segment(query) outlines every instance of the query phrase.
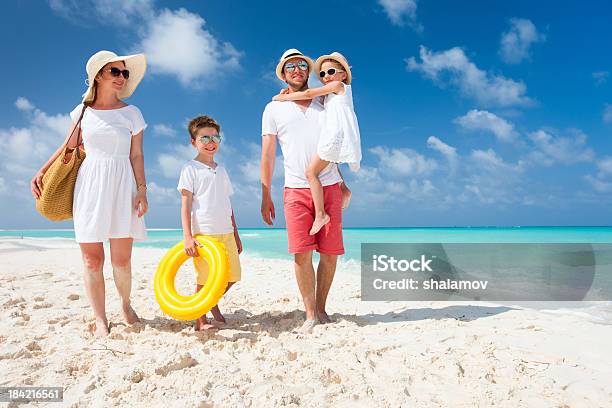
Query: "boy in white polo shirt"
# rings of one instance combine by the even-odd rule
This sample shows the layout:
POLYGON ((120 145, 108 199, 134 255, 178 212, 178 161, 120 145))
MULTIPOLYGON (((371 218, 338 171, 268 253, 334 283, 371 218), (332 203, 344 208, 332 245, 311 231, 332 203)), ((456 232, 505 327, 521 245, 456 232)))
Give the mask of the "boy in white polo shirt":
MULTIPOLYGON (((230 264, 230 276, 226 291, 241 278, 241 268, 239 258, 242 248, 230 200, 233 190, 229 177, 224 167, 213 161, 221 140, 219 124, 208 116, 198 116, 190 121, 188 127, 192 145, 197 151, 197 156, 183 166, 178 185, 182 197, 181 218, 184 235, 185 251, 188 255, 193 257, 197 276, 196 292, 200 290, 206 282, 208 275, 208 263, 199 256, 196 248, 199 244, 194 237, 198 235, 214 238, 223 243, 228 251, 230 264)), ((205 314, 196 320, 195 330, 213 330, 217 327, 209 323, 205 314)), ((216 322, 225 323, 225 319, 216 305, 211 311, 216 322)))

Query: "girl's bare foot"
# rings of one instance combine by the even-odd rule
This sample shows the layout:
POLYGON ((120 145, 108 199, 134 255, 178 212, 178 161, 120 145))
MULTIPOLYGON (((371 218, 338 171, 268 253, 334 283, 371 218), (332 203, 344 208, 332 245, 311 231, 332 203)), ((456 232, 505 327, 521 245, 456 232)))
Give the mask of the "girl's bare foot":
POLYGON ((140 321, 139 317, 133 309, 130 304, 123 306, 123 316, 125 321, 130 325, 140 321))
POLYGON ((352 194, 349 188, 343 183, 342 184, 342 189, 341 187, 342 193, 342 209, 344 209, 348 208, 352 194))
POLYGON ((108 336, 110 332, 108 324, 108 320, 100 318, 96 318, 94 336, 100 338, 108 336))
POLYGON ((195 331, 213 331, 217 330, 217 327, 212 324, 209 323, 205 316, 202 316, 196 320, 195 327, 195 331))
POLYGON ((330 219, 329 215, 326 212, 322 217, 318 217, 314 220, 313 224, 309 233, 310 235, 314 235, 324 226, 328 223, 329 223, 330 219))

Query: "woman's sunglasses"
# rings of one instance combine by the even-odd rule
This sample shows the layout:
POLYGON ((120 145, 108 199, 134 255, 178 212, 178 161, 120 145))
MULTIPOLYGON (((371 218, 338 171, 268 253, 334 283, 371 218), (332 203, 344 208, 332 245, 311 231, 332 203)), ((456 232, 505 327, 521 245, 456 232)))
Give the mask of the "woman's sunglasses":
POLYGON ((298 62, 297 63, 297 64, 290 62, 285 64, 284 69, 285 72, 289 72, 289 73, 293 72, 296 68, 296 65, 300 70, 304 71, 308 70, 309 67, 307 62, 302 60, 298 62))
POLYGON ((336 68, 331 68, 326 71, 320 71, 319 75, 320 75, 321 78, 325 77, 326 73, 327 74, 331 76, 332 76, 337 72, 343 72, 345 71, 334 69, 336 68))
POLYGON ((127 69, 121 70, 120 69, 115 67, 111 67, 110 69, 106 69, 106 71, 110 72, 110 74, 114 77, 118 77, 122 74, 125 79, 129 79, 130 72, 127 69))
POLYGON ((203 144, 207 144, 211 142, 212 141, 217 144, 219 144, 221 140, 221 136, 217 134, 215 135, 210 136, 206 135, 202 136, 196 138, 196 140, 203 144))

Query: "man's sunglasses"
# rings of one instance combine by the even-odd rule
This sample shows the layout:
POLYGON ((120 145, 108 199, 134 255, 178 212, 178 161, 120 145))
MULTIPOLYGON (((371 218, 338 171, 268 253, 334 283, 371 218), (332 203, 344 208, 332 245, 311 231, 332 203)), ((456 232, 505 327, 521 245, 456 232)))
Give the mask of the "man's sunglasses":
POLYGON ((129 79, 130 72, 127 69, 121 70, 120 69, 115 67, 111 67, 110 69, 106 69, 106 71, 110 72, 110 74, 114 77, 118 77, 122 74, 125 79, 129 79))
POLYGON ((327 74, 331 76, 332 76, 337 72, 343 72, 345 71, 334 69, 336 68, 331 68, 326 71, 320 71, 319 75, 320 75, 321 78, 325 77, 326 73, 327 74))
POLYGON ((297 64, 290 62, 285 64, 284 69, 285 72, 289 72, 289 73, 293 72, 296 68, 296 65, 300 70, 305 71, 307 71, 309 67, 307 62, 303 60, 299 61, 297 64))
POLYGON ((211 142, 212 141, 217 144, 219 144, 221 140, 221 136, 217 134, 215 135, 210 136, 206 135, 195 138, 195 139, 203 144, 207 144, 211 142))

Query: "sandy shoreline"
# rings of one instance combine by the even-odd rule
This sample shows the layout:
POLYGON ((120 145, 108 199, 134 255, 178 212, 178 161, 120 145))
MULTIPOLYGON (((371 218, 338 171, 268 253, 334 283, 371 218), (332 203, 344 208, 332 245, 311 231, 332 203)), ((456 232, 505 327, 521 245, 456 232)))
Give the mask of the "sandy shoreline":
MULTIPOLYGON (((64 406, 148 406, 179 402, 179 406, 255 406, 365 406, 484 406, 591 407, 612 405, 612 325, 599 324, 576 313, 553 313, 495 305, 440 302, 360 302, 359 275, 339 272, 332 288, 328 309, 337 323, 316 327, 312 335, 303 339, 292 332, 304 319, 290 261, 243 257, 243 278, 220 304, 230 326, 214 334, 194 333, 191 322, 178 322, 162 315, 153 295, 152 277, 164 250, 137 247, 134 252, 133 303, 143 322, 128 328, 119 318, 119 305, 108 258, 105 268, 108 315, 113 327, 107 340, 94 339, 90 333, 91 311, 83 290, 80 254, 74 244, 24 239, 1 239, 0 244, 0 371, 0 385, 64 386, 64 406)), ((193 287, 193 278, 187 273, 180 274, 178 287, 186 291, 193 287)))

